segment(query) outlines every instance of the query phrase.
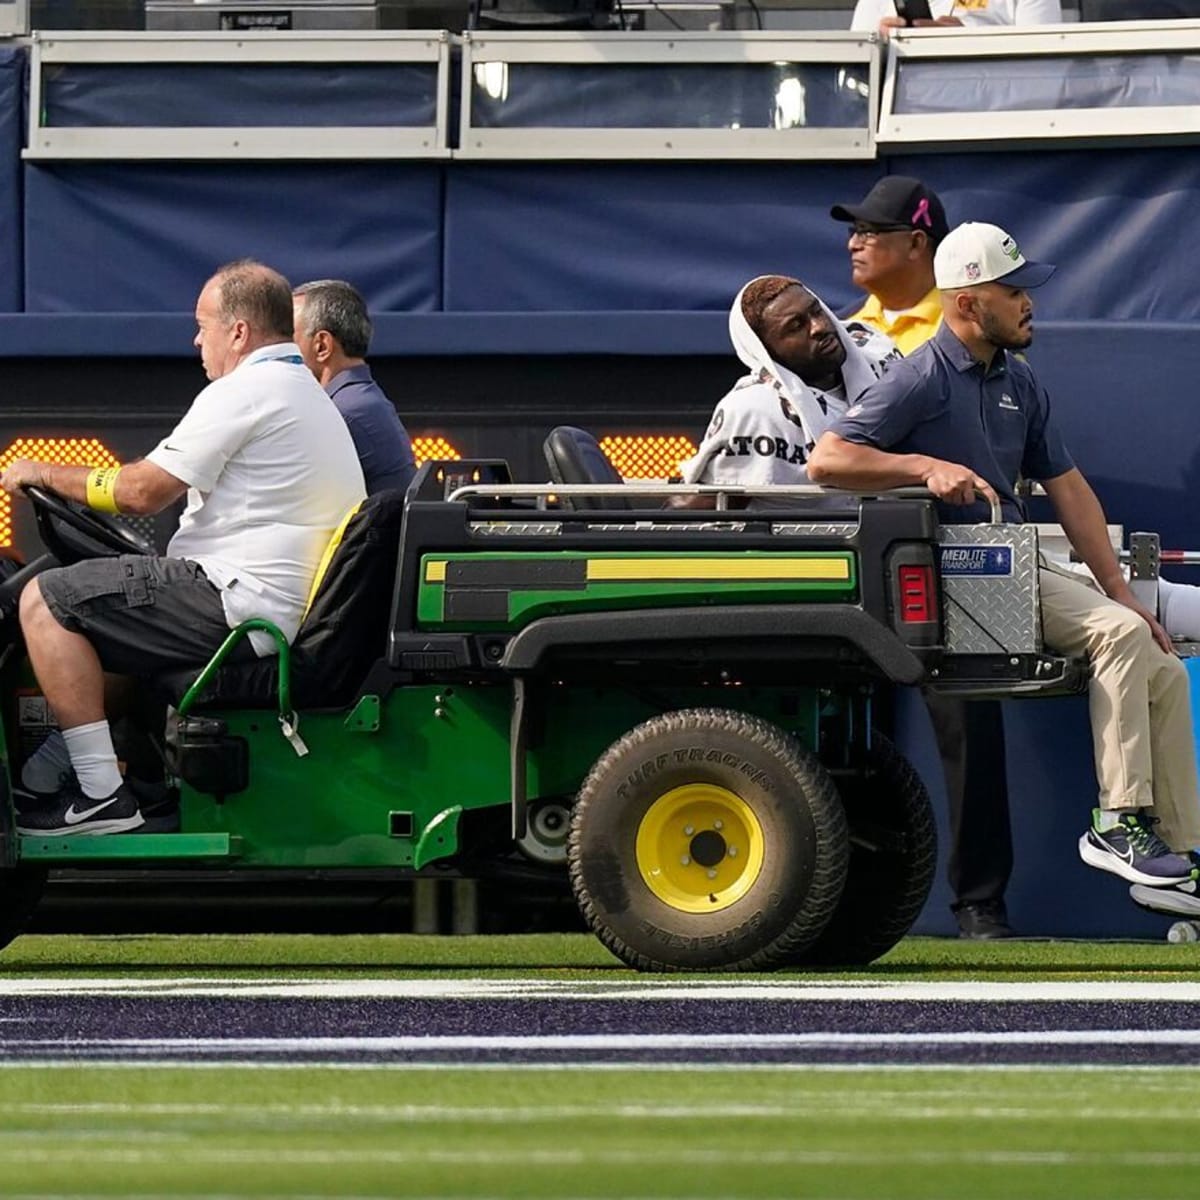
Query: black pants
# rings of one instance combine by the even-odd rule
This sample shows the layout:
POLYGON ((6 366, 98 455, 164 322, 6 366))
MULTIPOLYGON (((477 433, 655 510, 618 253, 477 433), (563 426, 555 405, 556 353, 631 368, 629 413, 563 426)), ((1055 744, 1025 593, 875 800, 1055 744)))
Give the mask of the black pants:
POLYGON ((955 897, 954 906, 1002 899, 1012 870, 1013 857, 1007 786, 1004 736, 1000 702, 987 700, 967 701, 926 693, 925 697, 943 765, 949 811, 950 843, 947 875, 955 897))

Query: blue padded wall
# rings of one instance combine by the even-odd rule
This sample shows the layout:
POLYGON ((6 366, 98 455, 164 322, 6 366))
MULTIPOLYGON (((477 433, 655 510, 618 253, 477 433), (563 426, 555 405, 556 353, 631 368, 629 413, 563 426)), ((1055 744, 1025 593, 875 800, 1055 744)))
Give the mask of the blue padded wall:
POLYGON ((847 277, 844 229, 829 217, 830 204, 860 198, 878 174, 877 164, 608 164, 472 165, 457 162, 447 173, 446 208, 445 306, 451 311, 724 310, 743 283, 756 274, 781 272, 801 277, 837 307, 854 296, 847 277))
POLYGON ((920 176, 940 193, 952 225, 968 219, 999 223, 1015 236, 1028 256, 1059 263, 1059 273, 1037 293, 1041 313, 1062 320, 1106 319, 1175 322, 1200 322, 1200 295, 1187 233, 1200 207, 1200 180, 1194 147, 1136 148, 1044 152, 929 155, 891 159, 885 166, 892 172, 920 176))
POLYGON ((23 258, 21 228, 21 158, 25 112, 26 56, 24 50, 14 47, 0 47, 0 312, 13 312, 21 310, 23 258))
POLYGON ((724 308, 740 286, 756 273, 783 272, 803 278, 837 309, 852 301, 843 226, 828 218, 830 204, 859 200, 877 178, 890 172, 922 176, 942 195, 952 224, 969 219, 1000 223, 1016 236, 1030 255, 1061 263, 1060 273, 1038 294, 1041 315, 1061 320, 1200 321, 1200 290, 1195 289, 1189 254, 1174 252, 1200 203, 1200 180, 1191 148, 911 156, 871 163, 454 165, 447 173, 445 303, 450 311, 686 310, 724 308))
POLYGON ((1194 401, 1195 379, 1200 376, 1200 327, 1128 322, 1106 324, 1056 323, 1037 329, 1035 321, 1035 341, 1027 355, 1047 387, 1077 463, 1093 483, 1113 521, 1132 529, 1158 530, 1165 544, 1183 548, 1200 548, 1200 524, 1195 517, 1200 494, 1200 406, 1194 401))
MULTIPOLYGON (((1057 260, 1061 271, 1037 296, 1043 319, 1200 321, 1200 295, 1191 284, 1188 255, 1170 252, 1200 202, 1200 183, 1187 150, 1165 149, 922 156, 877 163, 683 164, 393 164, 215 165, 79 164, 26 168, 26 309, 34 313, 187 311, 195 280, 225 258, 249 252, 279 263, 292 275, 346 274, 363 286, 377 312, 623 312, 723 310, 740 285, 756 273, 781 271, 803 278, 837 309, 852 302, 843 226, 828 217, 831 203, 856 200, 887 170, 919 173, 941 191, 952 220, 983 219, 1006 224, 1031 255, 1057 260)), ((4 189, 4 167, 16 168, 20 131, 11 111, 0 107, 0 141, 9 130, 9 154, 0 147, 0 215, 19 214, 19 193, 4 189)), ((15 251, 18 223, 0 224, 0 256, 15 251)), ((0 89, 20 75, 0 59, 0 89)), ((13 288, 19 270, 0 277, 0 288, 13 288)))
POLYGON ((32 313, 190 313, 200 284, 224 261, 249 256, 265 260, 295 281, 327 277, 347 278, 358 286, 375 310, 430 311, 441 307, 440 169, 430 165, 321 163, 303 164, 153 164, 29 166, 26 171, 26 310, 32 313))

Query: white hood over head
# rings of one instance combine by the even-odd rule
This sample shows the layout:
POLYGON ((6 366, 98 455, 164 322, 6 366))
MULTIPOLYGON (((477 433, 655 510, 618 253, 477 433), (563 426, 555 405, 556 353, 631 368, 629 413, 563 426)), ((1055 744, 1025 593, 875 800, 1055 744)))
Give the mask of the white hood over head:
POLYGON ((737 293, 729 313, 729 329, 733 349, 751 373, 739 380, 717 406, 698 453, 680 466, 685 481, 752 485, 772 483, 806 483, 805 461, 819 436, 885 371, 887 363, 900 357, 893 343, 884 335, 860 323, 843 324, 813 291, 847 353, 841 372, 844 388, 824 393, 805 383, 795 372, 774 360, 743 314, 743 299, 747 290, 765 276, 750 281, 737 293))

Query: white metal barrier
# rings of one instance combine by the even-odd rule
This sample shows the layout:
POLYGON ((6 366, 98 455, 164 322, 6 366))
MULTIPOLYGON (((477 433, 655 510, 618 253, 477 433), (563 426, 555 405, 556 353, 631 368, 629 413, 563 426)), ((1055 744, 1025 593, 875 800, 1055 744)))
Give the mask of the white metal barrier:
POLYGON ((447 157, 451 35, 445 32, 337 31, 314 34, 278 31, 243 33, 34 33, 32 43, 29 140, 23 157, 35 160, 88 159, 116 160, 291 159, 386 159, 447 157), (68 69, 161 66, 199 67, 232 66, 254 67, 280 64, 341 65, 352 70, 355 65, 414 64, 430 67, 428 124, 331 126, 317 122, 283 126, 181 125, 55 125, 49 117, 53 90, 68 69))
POLYGON ((1052 26, 900 30, 890 39, 876 141, 881 148, 1012 148, 1066 144, 1077 146, 1132 137, 1144 141, 1196 140, 1200 133, 1200 20, 1102 22, 1052 26))
MULTIPOLYGON (((1084 145, 1135 137, 1143 141, 1200 141, 1200 20, 898 31, 885 47, 874 34, 818 31, 614 32, 477 32, 458 37, 446 31, 64 32, 32 35, 28 159, 159 160, 318 159, 728 160, 873 159, 878 149, 1019 147, 1025 145, 1084 145), (375 80, 364 84, 362 122, 322 124, 319 94, 312 100, 314 120, 302 124, 202 124, 194 118, 215 99, 235 108, 240 95, 206 93, 194 77, 209 68, 216 87, 244 82, 253 98, 252 69, 240 76, 229 68, 284 68, 411 66, 419 72, 420 121, 382 125, 368 107, 397 99, 375 80), (87 112, 62 113, 64 103, 111 68, 180 68, 181 81, 190 72, 194 110, 172 125, 135 110, 90 121, 87 112), (461 47, 461 102, 457 130, 450 130, 450 83, 457 48, 461 47)), ((23 20, 28 0, 0 0, 0 36, 6 16, 23 20)), ((342 88, 337 102, 352 111, 356 90, 342 88)))

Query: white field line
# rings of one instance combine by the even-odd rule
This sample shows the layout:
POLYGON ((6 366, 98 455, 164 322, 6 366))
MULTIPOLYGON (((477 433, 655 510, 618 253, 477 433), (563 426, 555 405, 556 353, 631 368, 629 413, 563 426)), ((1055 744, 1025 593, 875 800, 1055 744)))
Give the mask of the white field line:
MULTIPOLYGON (((1167 1167, 1175 1169, 1200 1166, 1200 1151, 1114 1151, 1092 1148, 1080 1151, 988 1150, 973 1148, 954 1151, 893 1150, 874 1152, 860 1147, 846 1150, 804 1149, 754 1150, 721 1149, 637 1150, 605 1147, 591 1151, 577 1148, 492 1150, 362 1147, 348 1150, 287 1148, 286 1157, 290 1166, 324 1167, 403 1166, 513 1167, 561 1169, 565 1167, 662 1166, 687 1170, 699 1167, 874 1167, 935 1166, 1062 1167, 1167 1167)), ((193 1167, 279 1164, 279 1149, 275 1146, 253 1149, 192 1145, 176 1142, 157 1150, 152 1147, 109 1147, 93 1144, 76 1147, 0 1149, 0 1163, 69 1165, 76 1160, 96 1165, 132 1165, 193 1167)))
POLYGON ((30 1050, 118 1050, 127 1054, 152 1054, 166 1051, 198 1053, 395 1053, 441 1051, 678 1051, 719 1050, 957 1046, 1200 1046, 1199 1029, 1065 1029, 1008 1031, 716 1034, 411 1035, 332 1037, 184 1037, 178 1038, 12 1039, 0 1044, 0 1051, 11 1055, 30 1050))
POLYGON ((546 981, 523 979, 421 979, 251 980, 176 977, 150 980, 124 977, 71 978, 49 977, 0 978, 0 999, 53 995, 71 996, 277 998, 306 999, 424 999, 465 1000, 540 999, 585 1000, 825 1001, 1024 1002, 1050 1001, 1157 1002, 1200 1002, 1200 982, 1131 980, 1050 982, 857 981, 853 983, 815 980, 729 982, 645 980, 598 982, 546 981))

